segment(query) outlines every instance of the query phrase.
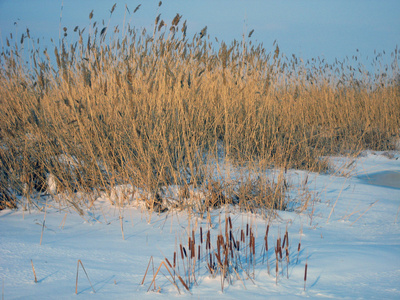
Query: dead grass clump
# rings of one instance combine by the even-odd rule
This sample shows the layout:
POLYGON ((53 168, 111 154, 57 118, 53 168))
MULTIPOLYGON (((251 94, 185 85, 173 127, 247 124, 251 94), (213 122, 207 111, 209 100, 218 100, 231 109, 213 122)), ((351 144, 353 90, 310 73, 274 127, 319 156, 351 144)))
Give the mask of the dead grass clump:
POLYGON ((265 178, 258 177, 253 180, 249 180, 243 183, 239 184, 238 188, 235 194, 235 198, 239 206, 249 211, 257 211, 261 209, 280 210, 285 210, 287 207, 287 201, 286 192, 288 185, 285 179, 281 181, 278 180, 278 183, 273 182, 265 178))

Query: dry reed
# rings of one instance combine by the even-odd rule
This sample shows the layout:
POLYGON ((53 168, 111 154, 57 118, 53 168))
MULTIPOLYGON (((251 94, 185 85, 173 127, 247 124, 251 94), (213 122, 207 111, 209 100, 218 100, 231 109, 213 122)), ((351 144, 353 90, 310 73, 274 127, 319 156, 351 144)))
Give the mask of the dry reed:
MULTIPOLYGON (((213 45, 207 35, 207 26, 191 39, 186 37, 186 22, 180 26, 181 15, 177 14, 172 22, 170 31, 164 21, 157 18, 158 30, 151 36, 124 23, 124 35, 120 36, 117 29, 94 27, 87 33, 77 27, 69 36, 75 35, 73 43, 60 36, 59 46, 43 51, 28 30, 20 42, 11 35, 7 38, 7 46, 0 55, 0 209, 17 205, 16 195, 29 199, 35 192, 44 193, 48 190, 47 180, 51 173, 58 192, 74 195, 78 191, 88 193, 111 190, 118 184, 128 184, 151 193, 154 197, 146 200, 151 210, 163 211, 156 196, 162 186, 177 185, 211 190, 211 198, 203 203, 203 212, 210 206, 234 202, 250 210, 260 208, 285 209, 285 175, 274 183, 262 177, 258 183, 249 178, 235 190, 225 191, 223 183, 213 187, 215 162, 222 158, 238 166, 246 166, 255 171, 276 167, 326 171, 329 165, 322 157, 331 154, 355 153, 361 149, 387 150, 394 147, 393 141, 400 135, 400 92, 398 80, 398 48, 393 53, 393 64, 374 74, 368 73, 363 65, 353 68, 354 62, 348 59, 329 64, 319 58, 306 62, 294 56, 288 57, 281 53, 278 46, 269 54, 262 45, 256 46, 235 41, 229 45, 222 42, 213 45), (22 49, 32 47, 28 65, 24 62, 22 49)), ((72 196, 72 200, 62 203, 79 211, 85 203, 82 198, 72 196)))
POLYGON ((81 265, 82 269, 83 269, 88 280, 94 293, 95 293, 95 291, 87 273, 85 269, 81 260, 79 259, 77 263, 77 267, 76 280, 76 286, 75 293, 78 294, 78 285, 79 269, 79 265, 81 265))

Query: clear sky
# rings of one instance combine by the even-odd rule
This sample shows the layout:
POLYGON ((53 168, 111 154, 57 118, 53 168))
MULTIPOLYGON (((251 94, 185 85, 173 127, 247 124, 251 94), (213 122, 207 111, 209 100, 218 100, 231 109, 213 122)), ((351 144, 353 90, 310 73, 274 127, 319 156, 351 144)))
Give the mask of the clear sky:
MULTIPOLYGON (((138 28, 145 27, 151 30, 156 16, 161 12, 161 18, 169 23, 177 13, 184 15, 182 19, 187 19, 189 36, 201 30, 204 26, 208 26, 208 35, 230 43, 233 39, 241 40, 243 34, 255 29, 251 39, 255 43, 263 43, 267 50, 273 50, 272 44, 276 39, 282 52, 289 56, 293 53, 305 59, 318 56, 327 58, 329 62, 335 58, 342 59, 346 56, 358 55, 365 58, 374 56, 374 50, 392 52, 400 42, 400 0, 304 0, 269 1, 219 0, 163 0, 162 6, 158 8, 158 1, 141 0, 130 1, 118 1, 116 9, 111 19, 111 24, 122 26, 126 2, 131 13, 125 20, 138 28), (142 4, 139 10, 133 15, 133 11, 138 4, 142 4)), ((49 41, 51 37, 58 42, 60 24, 61 0, 0 0, 0 28, 3 42, 10 32, 17 33, 18 39, 28 26, 32 35, 49 41)), ((107 23, 110 16, 109 10, 116 1, 100 0, 65 0, 62 15, 61 26, 69 27, 69 39, 73 39, 72 30, 77 24, 82 28, 89 24, 88 14, 94 9, 94 20, 100 21, 104 19, 107 23)))

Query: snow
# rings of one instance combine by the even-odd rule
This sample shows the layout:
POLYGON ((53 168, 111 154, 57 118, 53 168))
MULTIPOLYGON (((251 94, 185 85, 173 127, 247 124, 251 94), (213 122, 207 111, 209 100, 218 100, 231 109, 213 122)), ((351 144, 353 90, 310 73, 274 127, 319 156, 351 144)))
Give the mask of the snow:
POLYGON ((240 299, 247 297, 262 299, 269 297, 277 299, 324 298, 400 299, 400 188, 374 184, 375 174, 398 174, 400 167, 399 153, 365 151, 356 159, 336 157, 330 158, 338 171, 334 174, 308 174, 303 171, 289 171, 293 189, 308 176, 307 189, 316 196, 306 211, 279 211, 279 217, 268 220, 258 215, 238 212, 234 207, 225 207, 211 211, 212 224, 211 235, 215 238, 224 227, 226 213, 231 216, 234 230, 251 223, 256 236, 257 261, 253 282, 240 272, 243 282, 234 279, 232 286, 226 283, 222 293, 220 275, 212 279, 203 262, 196 276, 198 285, 193 285, 189 293, 179 282, 180 293, 167 279, 167 269, 161 269, 164 275, 157 275, 156 284, 162 290, 147 292, 154 274, 149 270, 143 285, 141 285, 150 257, 154 258, 155 269, 166 256, 171 262, 179 242, 185 243, 193 228, 201 226, 206 230, 207 218, 200 218, 181 211, 150 215, 146 210, 133 204, 123 208, 112 205, 104 195, 81 217, 74 211, 65 211, 48 199, 46 209, 19 210, 5 210, 0 212, 0 271, 5 299, 69 299, 74 297, 84 299, 130 299, 134 298, 147 299, 197 298, 204 299, 240 299), (286 268, 283 262, 284 277, 280 272, 277 285, 275 281, 275 256, 272 248, 279 232, 282 237, 287 225, 290 238, 290 250, 289 279, 286 278, 286 268), (270 225, 269 241, 270 245, 269 256, 271 275, 267 271, 267 266, 259 257, 268 221, 270 225), (78 294, 74 295, 78 259, 81 260, 96 293, 92 291, 91 286, 81 266, 79 271, 78 294), (306 261, 308 265, 306 288, 304 291, 304 270, 306 261), (301 238, 301 249, 297 263, 297 246, 301 238), (34 266, 38 282, 34 282, 31 260, 34 266), (121 231, 121 220, 123 225, 124 240, 121 231), (42 241, 40 246, 43 223, 44 227, 42 241))
MULTIPOLYGON (((161 292, 147 291, 151 283, 152 270, 141 285, 150 257, 154 258, 155 269, 165 257, 171 259, 178 241, 186 241, 191 228, 197 224, 206 228, 207 221, 181 212, 150 214, 141 206, 134 205, 122 208, 113 205, 107 195, 103 195, 81 216, 72 208, 67 210, 54 204, 49 198, 45 209, 45 198, 41 209, 0 211, 0 286, 5 299, 190 299, 241 299, 248 297, 255 299, 345 298, 400 299, 400 163, 398 151, 389 153, 366 151, 356 159, 332 157, 337 171, 333 174, 308 174, 302 171, 290 171, 293 200, 308 192, 312 194, 307 210, 279 212, 278 217, 270 221, 270 245, 287 226, 291 241, 290 250, 289 280, 280 273, 277 284, 274 271, 269 275, 265 264, 258 259, 253 280, 236 280, 222 292, 220 277, 211 278, 202 264, 197 278, 198 284, 191 287, 190 294, 178 283, 181 294, 162 274, 155 280, 161 292), (74 295, 78 260, 81 260, 96 293, 92 289, 81 267, 79 271, 78 294, 74 295), (307 283, 304 291, 304 269, 307 261, 308 266, 307 283), (301 238, 301 250, 297 262, 297 246, 301 238), (38 282, 34 282, 31 260, 34 266, 38 282), (300 184, 308 179, 306 190, 300 184)), ((245 1, 204 1, 163 1, 161 8, 157 9, 158 1, 133 1, 128 5, 131 12, 142 2, 141 9, 127 20, 133 26, 152 30, 153 22, 159 12, 168 23, 179 12, 188 22, 188 35, 191 36, 207 25, 209 34, 228 43, 234 39, 241 40, 244 33, 256 29, 251 39, 254 43, 262 43, 271 52, 274 39, 278 41, 281 51, 290 57, 292 53, 305 59, 320 56, 332 61, 356 54, 363 63, 369 63, 366 57, 375 58, 374 51, 387 50, 387 58, 383 62, 390 62, 390 53, 397 45, 400 36, 399 1, 255 1, 250 5, 245 1)), ((116 1, 65 1, 60 23, 61 1, 0 1, 0 32, 2 48, 11 31, 18 40, 28 27, 32 37, 41 39, 40 49, 58 44, 60 27, 68 27, 68 41, 76 41, 72 30, 77 24, 82 28, 89 25, 88 15, 93 8, 96 21, 109 20, 109 10, 116 1)), ((226 212, 230 212, 235 228, 243 228, 247 222, 253 223, 256 234, 256 251, 260 253, 268 220, 256 215, 237 212, 233 207, 212 210, 212 234, 215 239, 224 222, 226 212)), ((119 2, 110 25, 122 24, 125 6, 119 2)), ((56 197, 66 197, 57 193, 57 188, 49 174, 49 192, 56 197)), ((271 271, 276 260, 270 248, 271 271)), ((117 187, 116 196, 122 190, 130 187, 117 187)), ((177 189, 170 187, 173 195, 177 189)))

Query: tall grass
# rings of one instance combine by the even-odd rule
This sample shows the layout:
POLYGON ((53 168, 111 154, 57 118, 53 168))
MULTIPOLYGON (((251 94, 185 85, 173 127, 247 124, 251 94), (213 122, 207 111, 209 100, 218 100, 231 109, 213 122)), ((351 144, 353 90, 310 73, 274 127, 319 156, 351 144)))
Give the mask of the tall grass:
MULTIPOLYGON (((58 188, 51 193, 108 191, 118 184, 129 184, 157 195, 159 188, 166 185, 205 187, 213 178, 213 163, 223 158, 235 164, 257 166, 253 168, 279 167, 283 169, 296 168, 314 171, 325 171, 329 165, 321 157, 331 154, 341 154, 366 149, 385 150, 393 148, 400 131, 400 89, 398 80, 398 49, 393 54, 393 64, 382 73, 370 74, 362 66, 355 70, 349 60, 329 65, 319 58, 306 63, 294 56, 289 58, 280 53, 278 46, 269 54, 262 45, 234 41, 231 45, 211 41, 206 34, 206 28, 193 37, 186 36, 186 25, 178 15, 169 26, 157 16, 152 34, 127 26, 122 37, 117 28, 97 27, 95 22, 86 32, 75 27, 76 42, 70 43, 64 38, 58 47, 41 51, 27 29, 21 40, 7 38, 7 46, 0 55, 0 161, 1 165, 0 188, 1 206, 12 205, 21 194, 29 198, 33 190, 47 190, 46 182, 50 173, 58 188), (29 46, 33 49, 28 63, 24 63, 21 49, 29 46)), ((283 187, 272 184, 271 192, 264 188, 264 199, 283 187)), ((82 198, 75 198, 74 205, 80 206, 82 198)), ((277 207, 273 200, 268 200, 268 207, 277 207)))

